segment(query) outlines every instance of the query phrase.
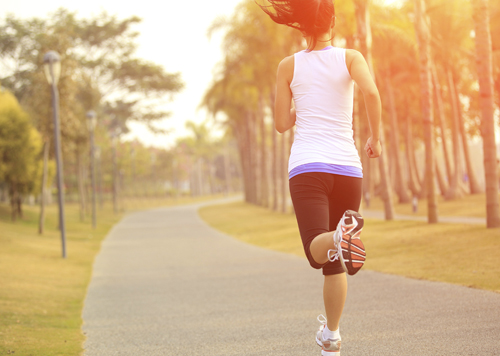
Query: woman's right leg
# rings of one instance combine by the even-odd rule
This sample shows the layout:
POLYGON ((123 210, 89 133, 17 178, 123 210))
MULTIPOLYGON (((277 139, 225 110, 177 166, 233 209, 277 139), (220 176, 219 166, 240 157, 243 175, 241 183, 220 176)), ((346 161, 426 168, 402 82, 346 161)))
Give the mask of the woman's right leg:
POLYGON ((327 180, 328 174, 324 173, 304 173, 293 177, 290 181, 290 192, 299 229, 306 256, 311 266, 316 269, 321 269, 328 262, 326 245, 334 249, 333 234, 329 229, 330 224, 329 219, 329 198, 330 188, 327 180), (319 252, 321 248, 314 248, 314 258, 311 249, 311 245, 318 237, 323 243, 324 253, 319 252), (328 242, 328 235, 330 238, 328 242))
MULTIPOLYGON (((351 210, 358 211, 360 206, 362 191, 362 179, 350 177, 335 175, 333 187, 329 199, 330 204, 329 206, 330 230, 334 230, 342 217, 347 210, 351 210)), ((347 279, 345 273, 338 274, 336 269, 334 268, 332 263, 323 267, 323 274, 325 275, 323 293, 328 328, 331 330, 338 330, 340 319, 346 299, 347 291, 347 279)), ((323 242, 318 239, 318 245, 323 242)), ((326 240, 327 237, 318 236, 326 240)), ((311 249, 316 240, 311 244, 311 249)))
POLYGON ((339 273, 341 274, 325 275, 324 277, 323 296, 328 329, 332 331, 338 330, 341 317, 345 303, 347 294, 347 282, 346 273, 339 273))

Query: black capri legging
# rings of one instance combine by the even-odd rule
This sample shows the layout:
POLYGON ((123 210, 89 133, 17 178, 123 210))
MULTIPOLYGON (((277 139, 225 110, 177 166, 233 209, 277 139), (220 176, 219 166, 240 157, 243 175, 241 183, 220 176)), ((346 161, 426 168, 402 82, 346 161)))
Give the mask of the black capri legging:
POLYGON ((323 275, 330 275, 339 274, 344 272, 339 261, 331 262, 321 265, 315 262, 310 253, 310 244, 315 237, 323 233, 335 230, 339 221, 346 210, 351 210, 358 211, 360 206, 362 191, 362 178, 358 178, 327 173, 317 172, 312 173, 304 173, 297 175, 290 179, 289 184, 291 196, 305 253, 311 266, 317 269, 323 268, 323 275))

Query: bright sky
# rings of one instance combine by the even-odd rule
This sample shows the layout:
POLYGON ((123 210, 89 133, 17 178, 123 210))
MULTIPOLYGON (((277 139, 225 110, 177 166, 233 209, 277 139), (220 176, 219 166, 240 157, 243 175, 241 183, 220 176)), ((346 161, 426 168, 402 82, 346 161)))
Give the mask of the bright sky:
MULTIPOLYGON (((131 124, 132 131, 126 139, 137 138, 146 144, 155 146, 168 147, 172 145, 177 137, 187 135, 183 125, 188 119, 199 123, 207 119, 206 111, 197 108, 206 89, 211 83, 214 66, 222 59, 220 48, 221 34, 215 36, 209 41, 206 35, 206 30, 218 15, 230 15, 240 0, 225 0, 209 1, 205 0, 179 1, 169 0, 165 1, 145 0, 138 2, 129 2, 121 0, 88 0, 75 2, 64 0, 0 0, 0 18, 4 18, 6 13, 11 13, 20 18, 44 17, 61 7, 74 11, 81 17, 88 17, 103 10, 122 19, 136 14, 144 20, 135 29, 140 32, 138 57, 163 65, 168 72, 181 72, 186 86, 182 93, 176 95, 173 101, 166 108, 174 114, 157 125, 172 132, 167 135, 155 135, 139 124, 131 124)), ((385 0, 386 3, 397 2, 402 0, 385 0)))

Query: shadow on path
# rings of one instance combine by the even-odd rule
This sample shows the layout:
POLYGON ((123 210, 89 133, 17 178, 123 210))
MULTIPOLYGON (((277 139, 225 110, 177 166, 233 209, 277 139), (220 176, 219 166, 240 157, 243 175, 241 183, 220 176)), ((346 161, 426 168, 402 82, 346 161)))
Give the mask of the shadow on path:
MULTIPOLYGON (((320 348, 315 344, 314 337, 318 324, 315 317, 322 312, 322 275, 309 267, 305 259, 259 248, 240 242, 207 226, 197 215, 199 204, 140 212, 129 215, 114 227, 105 240, 96 259, 83 313, 86 356, 201 355, 205 356, 240 355, 320 355, 320 348)), ((500 355, 500 294, 446 284, 415 280, 362 270, 358 275, 349 279, 349 294, 340 329, 343 340, 342 356, 390 355, 500 355)))

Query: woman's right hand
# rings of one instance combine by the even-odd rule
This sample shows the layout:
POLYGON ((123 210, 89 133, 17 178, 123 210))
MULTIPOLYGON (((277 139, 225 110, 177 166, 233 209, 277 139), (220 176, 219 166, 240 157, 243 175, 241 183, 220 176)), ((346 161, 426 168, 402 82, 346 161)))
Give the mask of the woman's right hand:
POLYGON ((376 158, 380 156, 382 151, 381 144, 379 139, 374 140, 371 136, 367 141, 366 145, 365 146, 365 151, 367 154, 369 158, 376 158))

